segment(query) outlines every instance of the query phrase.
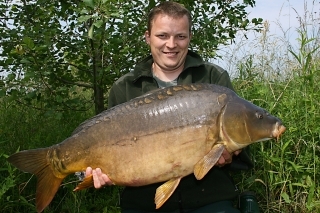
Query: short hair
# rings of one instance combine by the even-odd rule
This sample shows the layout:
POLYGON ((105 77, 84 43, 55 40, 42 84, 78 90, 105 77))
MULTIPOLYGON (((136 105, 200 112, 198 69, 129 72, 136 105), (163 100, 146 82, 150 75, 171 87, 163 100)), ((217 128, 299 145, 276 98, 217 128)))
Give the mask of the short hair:
POLYGON ((148 19, 147 28, 149 32, 151 32, 152 24, 153 21, 157 15, 162 14, 167 15, 173 18, 180 18, 186 15, 188 19, 189 23, 189 31, 191 34, 192 20, 192 19, 190 11, 183 6, 183 5, 176 2, 168 1, 164 1, 166 2, 161 2, 160 4, 156 6, 150 11, 148 15, 148 19))

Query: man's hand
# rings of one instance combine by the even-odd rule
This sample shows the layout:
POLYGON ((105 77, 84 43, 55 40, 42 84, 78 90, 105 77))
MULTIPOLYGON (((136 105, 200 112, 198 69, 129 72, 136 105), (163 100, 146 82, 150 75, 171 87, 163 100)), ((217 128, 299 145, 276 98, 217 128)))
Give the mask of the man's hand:
POLYGON ((217 163, 216 162, 216 166, 222 167, 223 166, 227 164, 230 164, 232 161, 232 156, 234 155, 238 156, 241 151, 242 150, 238 150, 232 153, 229 153, 225 148, 217 163))
POLYGON ((101 169, 99 168, 94 169, 94 171, 91 167, 87 167, 85 175, 87 176, 92 174, 93 175, 94 185, 95 188, 98 189, 106 185, 113 185, 111 181, 106 174, 102 173, 101 169))

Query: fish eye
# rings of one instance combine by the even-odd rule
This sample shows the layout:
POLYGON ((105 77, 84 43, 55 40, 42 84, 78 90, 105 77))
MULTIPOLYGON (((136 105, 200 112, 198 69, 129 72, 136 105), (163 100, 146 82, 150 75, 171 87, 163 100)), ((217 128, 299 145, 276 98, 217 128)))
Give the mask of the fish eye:
POLYGON ((255 113, 257 118, 259 119, 263 119, 263 115, 261 113, 257 112, 255 113))

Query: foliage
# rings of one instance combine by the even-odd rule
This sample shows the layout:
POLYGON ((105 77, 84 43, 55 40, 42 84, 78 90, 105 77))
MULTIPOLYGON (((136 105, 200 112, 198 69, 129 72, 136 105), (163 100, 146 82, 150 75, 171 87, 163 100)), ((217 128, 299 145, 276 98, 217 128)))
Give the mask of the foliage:
MULTIPOLYGON (((2 116, 0 120, 0 143, 1 147, 0 156, 0 200, 1 212, 35 212, 35 194, 36 178, 29 174, 19 171, 11 166, 6 160, 7 154, 11 154, 19 150, 30 149, 40 147, 46 147, 60 142, 70 135, 73 130, 86 118, 90 116, 92 112, 82 113, 84 112, 64 112, 61 118, 54 114, 46 113, 27 106, 17 104, 4 98, 0 99, 0 113, 2 116)), ((66 179, 60 189, 52 203, 44 212, 107 212, 115 212, 118 208, 116 205, 118 201, 118 190, 116 187, 112 188, 107 188, 99 191, 95 190, 90 190, 77 193, 72 192, 78 182, 75 177, 70 176, 66 179), (105 196, 109 196, 107 202, 105 196)))
POLYGON ((319 45, 313 45, 309 46, 310 42, 314 41, 314 38, 308 38, 304 32, 300 32, 299 43, 299 51, 289 50, 295 61, 289 64, 296 64, 291 67, 291 73, 284 73, 287 78, 278 78, 277 80, 264 73, 260 73, 254 62, 255 58, 251 55, 246 61, 239 64, 239 73, 238 77, 235 81, 235 85, 242 96, 267 109, 272 113, 283 119, 284 124, 287 126, 287 131, 278 143, 267 142, 253 145, 253 155, 255 163, 255 169, 249 173, 240 175, 239 182, 239 186, 243 189, 249 188, 257 192, 260 202, 260 207, 266 212, 320 212, 320 183, 318 178, 320 174, 319 164, 320 160, 319 156, 320 150, 319 142, 320 138, 318 124, 320 120, 319 114, 320 96, 318 92, 320 77, 320 68, 319 45))
MULTIPOLYGON (((7 173, 5 178, 1 179, 0 185, 1 183, 0 192, 0 199, 1 199, 9 201, 10 200, 10 196, 4 197, 4 194, 16 185, 15 181, 16 179, 13 173, 13 169, 7 162, 3 168, 0 168, 0 171, 2 171, 2 173, 7 173)), ((4 155, 4 153, 0 153, 0 157, 1 161, 3 161, 5 160, 7 156, 4 155)), ((4 142, 0 143, 3 144, 4 142)))
MULTIPOLYGON (((32 105, 34 100, 42 104, 36 104, 40 109, 55 111, 71 110, 84 111, 94 106, 96 114, 105 109, 108 90, 115 80, 131 69, 134 63, 149 53, 142 36, 146 28, 146 14, 155 5, 157 1, 91 0, 80 1, 76 0, 54 1, 35 0, 33 1, 7 1, 0 3, 0 14, 5 14, 0 25, 1 43, 2 48, 0 66, 5 74, 0 92, 0 96, 8 95, 12 100, 18 100, 21 104, 32 105)), ((237 31, 242 30, 258 29, 261 19, 248 20, 245 8, 254 6, 255 0, 247 0, 240 3, 236 0, 218 0, 213 3, 209 0, 201 1, 181 0, 180 2, 190 9, 194 15, 194 35, 192 48, 198 51, 206 57, 213 57, 219 44, 225 44, 234 39, 237 31)))

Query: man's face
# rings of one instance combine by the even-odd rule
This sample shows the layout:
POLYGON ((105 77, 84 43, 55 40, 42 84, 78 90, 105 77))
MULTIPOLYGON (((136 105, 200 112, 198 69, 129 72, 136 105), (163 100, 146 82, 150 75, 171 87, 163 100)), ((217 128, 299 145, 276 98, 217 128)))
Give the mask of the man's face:
POLYGON ((155 65, 163 71, 168 72, 175 71, 180 68, 182 70, 188 50, 189 42, 190 44, 191 35, 189 31, 189 24, 187 16, 184 16, 180 18, 173 18, 169 16, 160 14, 155 17, 152 24, 151 32, 146 31, 145 35, 146 41, 150 46, 155 65))

